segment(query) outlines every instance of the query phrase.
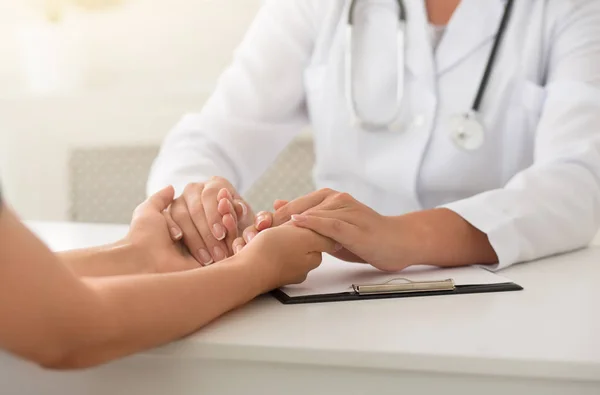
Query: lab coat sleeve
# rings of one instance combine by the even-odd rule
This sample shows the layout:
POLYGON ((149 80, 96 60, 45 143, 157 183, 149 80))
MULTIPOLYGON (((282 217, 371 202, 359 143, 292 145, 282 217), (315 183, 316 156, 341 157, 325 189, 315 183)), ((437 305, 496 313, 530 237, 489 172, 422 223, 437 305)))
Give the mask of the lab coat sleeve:
POLYGON ((262 7, 242 42, 237 49, 232 63, 219 79, 216 89, 200 113, 186 115, 167 136, 152 167, 146 191, 152 193, 167 185, 173 185, 179 195, 187 183, 204 181, 213 176, 221 176, 229 180, 241 193, 250 186, 308 122, 303 81, 304 71, 310 59, 317 26, 314 0, 269 0, 262 7))
POLYGON ((550 53, 545 105, 536 132, 534 164, 511 179, 503 189, 494 190, 446 205, 487 235, 499 259, 496 270, 518 262, 527 261, 584 247, 592 240, 600 225, 600 2, 591 0, 576 2, 560 2, 569 5, 570 9, 555 27, 550 53))

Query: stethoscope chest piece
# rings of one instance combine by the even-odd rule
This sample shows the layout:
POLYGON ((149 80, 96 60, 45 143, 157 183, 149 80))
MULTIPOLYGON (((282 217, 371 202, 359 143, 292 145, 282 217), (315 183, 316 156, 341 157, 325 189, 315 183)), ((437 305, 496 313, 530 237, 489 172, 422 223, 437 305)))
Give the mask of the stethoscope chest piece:
POLYGON ((483 146, 485 133, 483 126, 476 111, 470 111, 470 112, 453 116, 450 121, 450 135, 451 139, 458 148, 469 151, 477 150, 483 146))

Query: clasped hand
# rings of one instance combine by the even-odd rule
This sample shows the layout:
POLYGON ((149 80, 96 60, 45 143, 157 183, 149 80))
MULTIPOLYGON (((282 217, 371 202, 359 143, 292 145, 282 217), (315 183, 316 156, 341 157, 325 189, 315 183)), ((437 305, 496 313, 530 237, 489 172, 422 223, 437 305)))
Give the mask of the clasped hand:
MULTIPOLYGON (((242 251, 238 248, 239 253, 226 264, 248 265, 255 269, 247 280, 257 284, 262 293, 280 286, 304 281, 308 273, 321 263, 322 252, 333 252, 335 244, 332 240, 317 233, 289 225, 262 231, 253 243, 242 251)), ((174 191, 172 187, 168 187, 150 197, 135 210, 129 233, 125 239, 120 242, 118 246, 131 246, 136 253, 132 256, 141 263, 135 271, 137 273, 161 273, 195 269, 201 267, 194 256, 190 255, 178 239, 178 229, 172 218, 168 208, 172 208, 176 201, 173 200, 174 191)), ((229 229, 238 224, 230 220, 234 217, 230 213, 225 213, 221 218, 229 229)), ((223 192, 224 199, 231 199, 233 195, 223 192)), ((224 203, 232 211, 235 206, 224 203)), ((237 236, 234 227, 231 234, 237 236)), ((228 251, 233 250, 228 246, 228 251)))
POLYGON ((415 225, 408 218, 383 216, 347 194, 328 189, 322 189, 291 201, 276 201, 274 205, 275 213, 261 212, 255 216, 251 208, 227 180, 214 176, 207 182, 188 185, 181 196, 177 198, 164 213, 174 241, 181 241, 199 263, 205 266, 225 259, 241 251, 252 239, 265 230, 289 223, 299 228, 305 228, 337 242, 337 250, 332 252, 335 257, 347 261, 367 263, 383 271, 398 271, 416 262, 412 246, 416 245, 415 225))
MULTIPOLYGON (((389 217, 381 215, 367 206, 359 202, 350 195, 329 189, 322 189, 292 201, 276 201, 274 205, 275 213, 262 212, 258 214, 254 224, 244 230, 242 236, 233 241, 234 248, 238 250, 248 243, 261 231, 290 222, 296 226, 314 231, 337 242, 336 250, 332 255, 346 261, 367 263, 381 270, 388 271, 398 271, 414 263, 416 259, 411 252, 410 246, 415 245, 412 235, 407 224, 408 217, 389 217)), ((230 206, 224 202, 218 202, 222 208, 230 206)))

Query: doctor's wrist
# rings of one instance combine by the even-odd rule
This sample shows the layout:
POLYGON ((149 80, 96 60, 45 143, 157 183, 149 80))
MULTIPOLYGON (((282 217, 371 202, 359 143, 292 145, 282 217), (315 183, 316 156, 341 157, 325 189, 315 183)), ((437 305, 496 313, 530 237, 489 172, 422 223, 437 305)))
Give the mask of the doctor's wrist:
POLYGON ((402 227, 401 233, 403 238, 402 247, 410 265, 419 265, 423 264, 441 266, 460 266, 476 264, 497 264, 498 258, 485 233, 477 229, 456 213, 448 209, 441 208, 412 213, 397 217, 402 227))
POLYGON ((412 215, 404 215, 398 216, 386 217, 386 221, 389 225, 389 229, 387 232, 392 238, 386 241, 387 246, 381 246, 388 251, 388 261, 393 266, 389 269, 395 271, 411 266, 423 264, 427 261, 426 251, 428 248, 427 241, 423 239, 427 238, 427 229, 419 222, 417 217, 412 215))

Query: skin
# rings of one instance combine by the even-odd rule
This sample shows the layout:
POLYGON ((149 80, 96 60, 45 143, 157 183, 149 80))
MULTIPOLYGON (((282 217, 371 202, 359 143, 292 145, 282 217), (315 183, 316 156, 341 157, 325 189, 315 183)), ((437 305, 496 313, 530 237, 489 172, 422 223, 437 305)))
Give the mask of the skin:
MULTIPOLYGON (((181 238, 196 259, 204 265, 223 259, 238 252, 260 232, 290 220, 292 215, 305 213, 305 217, 297 217, 295 221, 296 226, 308 228, 334 239, 343 247, 336 252, 336 256, 349 261, 366 262, 383 269, 395 270, 414 264, 425 262, 439 266, 467 265, 477 263, 495 263, 497 258, 486 236, 457 215, 447 210, 433 210, 397 217, 382 217, 345 195, 341 198, 333 191, 320 191, 317 196, 327 195, 327 204, 322 200, 306 197, 300 199, 280 213, 279 211, 287 202, 275 202, 275 214, 260 212, 255 217, 250 207, 228 181, 219 177, 214 177, 206 183, 189 185, 181 197, 177 199, 169 211, 172 217, 169 221, 175 241, 181 238), (348 211, 367 215, 358 222, 344 216, 334 218, 330 211, 341 212, 339 207, 330 202, 341 200, 348 211), (357 228, 351 237, 349 228, 342 225, 343 233, 330 231, 331 224, 345 224, 357 228), (358 235, 374 237, 363 237, 359 248, 355 239, 358 235), (424 250, 444 251, 437 254, 427 254, 424 250), (400 263, 396 256, 404 257, 400 263), (419 235, 414 238, 407 235, 419 235)), ((447 25, 461 0, 425 0, 425 6, 431 23, 438 25, 447 25)))
MULTIPOLYGON (((359 202, 350 195, 329 189, 323 189, 290 202, 278 201, 275 205, 276 210, 273 214, 263 213, 274 228, 290 221, 298 227, 312 230, 337 242, 333 255, 342 260, 367 263, 383 271, 399 271, 409 266, 425 264, 446 267, 497 263, 498 258, 485 234, 472 226, 459 215, 447 209, 436 209, 420 211, 399 216, 384 216, 359 202)), ((253 240, 249 235, 258 234, 266 229, 255 224, 245 230, 243 238, 238 238, 235 243, 243 248, 253 240)))
POLYGON ((425 3, 430 23, 437 25, 447 25, 456 9, 460 5, 461 0, 426 0, 425 3))
POLYGON ((207 266, 225 259, 233 255, 232 243, 241 231, 253 223, 255 216, 249 204, 242 198, 229 181, 220 177, 213 177, 205 183, 192 183, 186 186, 182 195, 175 200, 165 213, 173 240, 181 240, 193 257, 203 266, 207 266), (222 199, 228 208, 219 210, 218 204, 222 199))
POLYGON ((72 369, 93 366, 186 336, 225 313, 272 289, 285 284, 302 282, 309 271, 321 263, 321 252, 334 250, 332 241, 313 232, 288 225, 264 231, 247 247, 234 257, 208 267, 200 267, 193 257, 182 253, 181 247, 170 239, 168 223, 163 212, 173 201, 173 189, 169 187, 153 196, 135 210, 129 235, 114 245, 56 255, 27 230, 7 207, 2 207, 0 214, 0 348, 45 367, 55 369, 72 369))
MULTIPOLYGON (((235 250, 239 251, 265 229, 278 226, 291 220, 297 227, 307 228, 337 241, 335 256, 343 260, 368 263, 379 269, 387 271, 398 271, 412 265, 427 264, 441 266, 456 266, 476 264, 492 264, 497 262, 498 258, 486 235, 474 227, 454 212, 444 209, 427 210, 400 216, 383 216, 359 202, 349 195, 328 189, 324 189, 289 202, 276 201, 274 205, 275 213, 262 212, 258 214, 253 225, 245 229, 240 237, 234 241, 235 250)), ((430 23, 446 26, 461 0, 426 0, 426 6, 430 23)), ((223 199, 219 202, 220 214, 227 215, 230 211, 230 203, 223 199)))

